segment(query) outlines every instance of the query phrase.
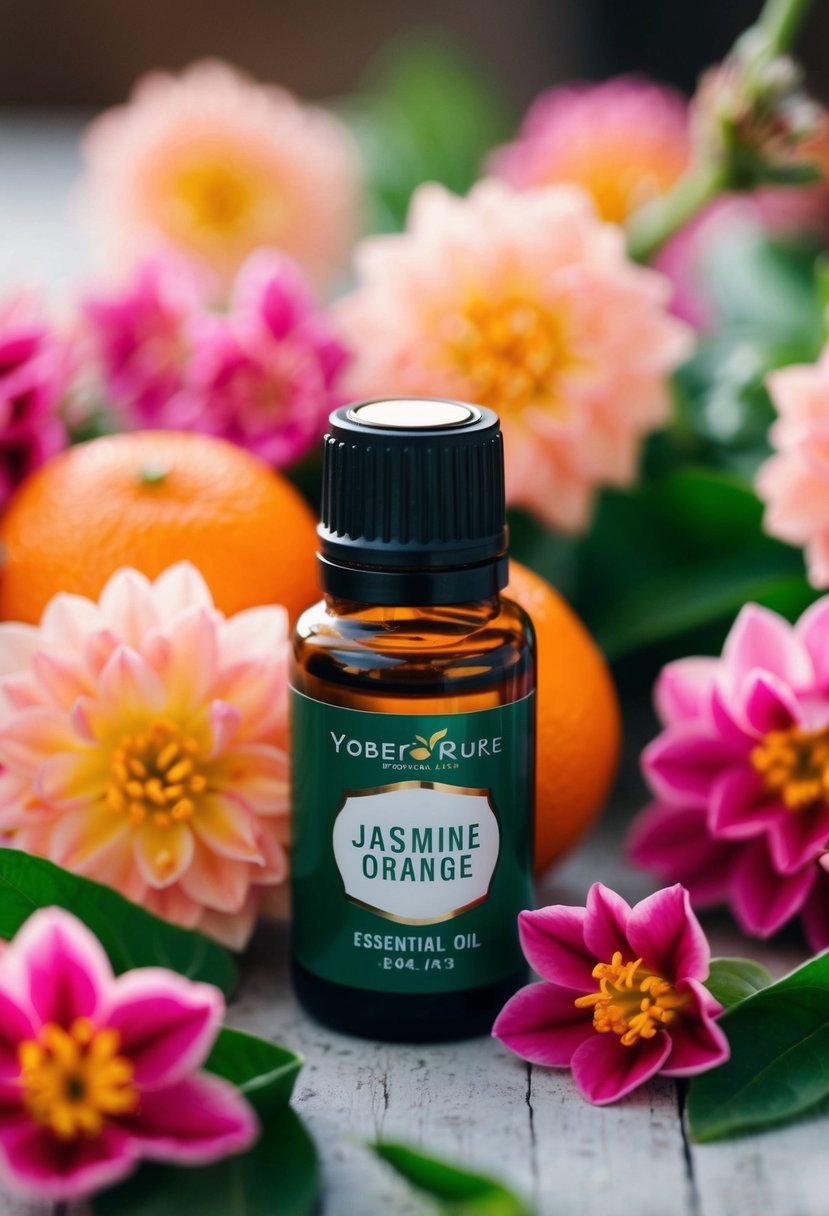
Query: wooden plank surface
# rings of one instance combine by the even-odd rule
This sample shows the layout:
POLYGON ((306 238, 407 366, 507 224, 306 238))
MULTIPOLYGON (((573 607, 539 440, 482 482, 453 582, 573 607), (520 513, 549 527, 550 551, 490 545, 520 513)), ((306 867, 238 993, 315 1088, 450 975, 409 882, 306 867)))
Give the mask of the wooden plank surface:
MULTIPOLYGON (((241 992, 229 1011, 230 1022, 302 1051, 307 1061, 298 1082, 294 1105, 308 1124, 321 1152, 325 1176, 324 1216, 424 1216, 430 1210, 364 1149, 365 1141, 380 1136, 399 1138, 497 1175, 534 1200, 540 1216, 601 1216, 624 1212, 650 1216, 826 1216, 826 1160, 829 1119, 814 1120, 781 1131, 721 1145, 688 1146, 683 1133, 678 1086, 659 1080, 612 1108, 596 1109, 581 1101, 567 1073, 527 1067, 489 1039, 431 1047, 391 1046, 348 1039, 316 1027, 297 1007, 288 982, 285 926, 264 926, 244 966, 241 992)), ((72 189, 78 170, 79 118, 0 115, 0 291, 22 280, 42 280, 59 295, 88 272, 88 250, 69 222, 72 189)), ((651 889, 648 879, 625 865, 621 849, 625 827, 644 794, 635 775, 635 756, 650 727, 645 713, 635 712, 627 743, 628 771, 599 830, 540 887, 539 902, 582 903, 589 884, 600 878, 633 901, 651 889)), ((804 957, 803 943, 794 935, 766 947, 744 941, 725 917, 706 920, 716 954, 753 954, 779 975, 804 957)), ((43 1216, 45 1208, 0 1198, 0 1216, 43 1216)))

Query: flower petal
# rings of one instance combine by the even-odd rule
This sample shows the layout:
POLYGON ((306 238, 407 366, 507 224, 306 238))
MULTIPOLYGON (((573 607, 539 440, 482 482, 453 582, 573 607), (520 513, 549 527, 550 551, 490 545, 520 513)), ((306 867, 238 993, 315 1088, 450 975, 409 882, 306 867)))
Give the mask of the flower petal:
POLYGON ((524 911, 519 914, 519 932, 523 951, 528 962, 542 978, 558 985, 584 993, 597 987, 591 973, 598 960, 588 951, 584 941, 584 930, 587 914, 586 908, 555 905, 532 911, 524 911))
POLYGON ((192 862, 180 880, 181 889, 198 905, 220 912, 233 914, 239 912, 248 897, 254 871, 250 865, 245 862, 222 856, 196 841, 192 862))
POLYGON ((67 715, 59 710, 45 707, 34 707, 22 710, 0 728, 0 759, 6 765, 18 772, 36 773, 48 756, 60 752, 71 752, 77 748, 78 742, 72 731, 67 715))
POLYGON ((9 985, 7 990, 13 995, 19 993, 25 997, 41 1023, 53 1022, 66 1027, 77 1017, 94 1018, 112 980, 112 970, 108 959, 98 940, 76 917, 59 908, 43 908, 35 911, 18 932, 3 957, 0 974, 9 985))
POLYGON ((220 1029, 224 1010, 224 1002, 219 990, 210 985, 192 982, 161 968, 141 968, 118 977, 113 984, 105 1025, 118 1030, 121 1038, 119 1051, 128 1057, 133 1066, 135 1083, 143 1089, 172 1084, 190 1074, 204 1062, 220 1029))
POLYGON ((814 885, 801 910, 801 920, 808 943, 813 951, 819 952, 829 947, 829 876, 822 868, 814 885))
POLYGON ((600 883, 594 883, 588 892, 584 933, 585 943, 597 962, 609 962, 616 951, 621 951, 627 961, 630 950, 626 928, 631 909, 622 897, 600 883))
POLYGON ((192 829, 201 841, 212 850, 224 857, 262 863, 263 859, 257 841, 250 812, 241 802, 225 795, 216 794, 202 796, 198 809, 192 820, 192 829))
POLYGON ((725 1062, 730 1057, 730 1048, 725 1034, 714 1020, 723 1009, 701 983, 694 979, 688 979, 677 984, 677 993, 688 996, 688 1002, 671 1024, 669 1033, 672 1045, 671 1053, 661 1071, 664 1075, 677 1077, 694 1075, 725 1062))
POLYGON ((107 661, 99 677, 99 696, 105 707, 121 716, 145 714, 147 710, 160 711, 165 702, 165 688, 160 678, 144 659, 135 651, 120 644, 107 661))
POLYGON ((772 864, 781 874, 790 874, 818 858, 829 845, 829 809, 822 804, 815 807, 809 807, 797 812, 790 812, 782 808, 769 830, 768 841, 772 864))
POLYGON ((770 860, 767 843, 762 839, 744 847, 743 854, 734 870, 731 900, 734 913, 742 929, 747 933, 767 938, 777 931, 801 909, 818 877, 818 867, 814 863, 791 875, 783 876, 775 871, 770 860))
POLYGON ((144 879, 152 888, 163 889, 174 884, 188 868, 192 860, 194 849, 193 834, 189 826, 181 822, 173 822, 163 828, 147 820, 135 834, 133 844, 135 862, 144 879))
POLYGON ((232 1084, 218 1077, 201 1074, 158 1089, 143 1092, 139 1111, 123 1120, 140 1145, 142 1155, 158 1160, 168 1160, 178 1164, 203 1164, 245 1149, 257 1139, 259 1126, 252 1108, 232 1084))
POLYGON ((231 742, 238 732, 242 718, 240 710, 235 706, 220 700, 215 700, 210 704, 209 721, 211 737, 211 745, 210 756, 215 757, 223 753, 231 742))
POLYGON ((740 612, 729 634, 723 649, 723 663, 737 683, 752 671, 760 670, 771 673, 796 690, 809 688, 813 680, 814 671, 810 657, 805 645, 791 625, 775 612, 755 604, 748 604, 740 612))
POLYGON ((769 797, 761 777, 749 767, 730 769, 722 773, 712 786, 708 819, 708 826, 712 837, 735 841, 751 839, 766 832, 779 817, 787 813, 779 802, 769 797))
POLYGON ((4 990, 2 963, 0 961, 0 1085, 7 1081, 16 1081, 20 1074, 20 1065, 18 1057, 18 1046, 21 1041, 34 1037, 36 1033, 29 1010, 10 993, 4 990))
POLYGON ((782 730, 802 722, 802 709, 790 687, 779 678, 768 672, 754 671, 746 677, 739 690, 739 697, 745 722, 751 730, 762 736, 768 732, 782 730))
POLYGON ((152 585, 145 575, 130 567, 124 567, 115 572, 108 580, 99 597, 99 610, 105 622, 125 644, 134 650, 138 650, 144 637, 161 619, 153 594, 152 585))
POLYGON ((795 625, 795 633, 802 642, 810 656, 814 667, 815 678, 818 688, 824 693, 829 692, 829 596, 824 596, 806 610, 795 625))
POLYGON ((628 854, 635 863, 667 882, 679 881, 687 887, 695 904, 699 906, 709 906, 727 899, 730 894, 733 872, 741 854, 740 845, 713 839, 708 830, 705 808, 686 808, 658 803, 652 804, 637 816, 628 838, 628 854))
POLYGON ((547 1066, 568 1067, 574 1051, 588 1038, 595 1034, 592 1023, 592 1012, 576 1008, 575 1001, 579 993, 541 982, 525 986, 507 1002, 495 1022, 492 1033, 511 1050, 526 1060, 547 1066))
POLYGON ((700 807, 706 805, 712 784, 726 766, 734 762, 734 749, 704 726, 696 723, 687 723, 680 726, 669 727, 646 747, 642 755, 643 770, 647 782, 660 800, 684 806, 700 807))
POLYGON ((160 619, 169 621, 179 614, 197 606, 210 609, 214 607, 211 593, 203 576, 193 564, 187 561, 181 561, 168 568, 154 581, 154 595, 160 614, 160 619))
POLYGON ((598 1106, 614 1102, 649 1080, 659 1072, 671 1053, 672 1044, 669 1035, 663 1031, 650 1039, 639 1040, 632 1048, 622 1045, 620 1037, 612 1033, 594 1034, 576 1050, 571 1061, 572 1075, 578 1087, 587 1099, 598 1106))
POLYGON ((672 982, 688 977, 700 980, 707 978, 710 960, 710 948, 706 937, 691 907, 689 892, 680 883, 657 892, 639 902, 631 911, 627 926, 628 938, 636 956, 641 956, 648 968, 672 982))
POLYGON ((112 1124, 105 1126, 99 1137, 60 1141, 47 1127, 28 1119, 0 1126, 0 1170, 10 1187, 39 1201, 68 1201, 81 1200, 125 1177, 137 1167, 137 1158, 133 1151, 132 1137, 112 1124))
POLYGON ((708 701, 721 661, 712 657, 693 657, 670 662, 662 669, 655 688, 655 700, 658 714, 665 725, 673 725, 684 721, 703 718, 708 701))
POLYGON ((231 753, 214 761, 213 772, 218 778, 242 798, 256 814, 271 816, 287 812, 290 806, 289 760, 286 752, 269 744, 262 743, 235 747, 231 753))

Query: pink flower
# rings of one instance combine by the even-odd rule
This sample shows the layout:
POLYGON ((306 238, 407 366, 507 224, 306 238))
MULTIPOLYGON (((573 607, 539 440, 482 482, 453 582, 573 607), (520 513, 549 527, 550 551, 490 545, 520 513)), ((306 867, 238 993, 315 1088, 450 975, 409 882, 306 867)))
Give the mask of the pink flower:
POLYGON ((192 1165, 205 1164, 248 1148, 258 1136, 257 1119, 247 1102, 229 1082, 200 1071, 221 1026, 225 1004, 218 990, 159 968, 137 969, 116 978, 98 941, 79 920, 58 907, 35 911, 0 958, 0 1171, 10 1186, 41 1201, 80 1200, 132 1173, 142 1158, 192 1165))
POLYGON ((283 883, 287 877, 288 799, 286 737, 288 647, 286 613, 282 608, 254 608, 227 619, 217 610, 198 571, 182 562, 151 582, 134 570, 120 570, 106 584, 98 603, 75 595, 58 595, 48 604, 39 627, 0 623, 0 830, 12 833, 15 845, 108 885, 160 915, 211 934, 237 948, 249 937, 265 889, 283 883))
POLYGON ((620 896, 598 882, 589 890, 586 908, 558 905, 520 914, 519 928, 524 954, 543 980, 523 988, 504 1006, 492 1033, 519 1055, 536 1064, 571 1068, 574 1081, 588 1101, 601 1105, 615 1101, 658 1074, 682 1078, 714 1067, 728 1059, 729 1049, 725 1036, 714 1020, 723 1009, 703 986, 709 970, 710 949, 684 888, 678 885, 659 891, 631 908, 620 896))
POLYGON ((596 84, 579 83, 551 89, 541 94, 532 105, 514 142, 496 151, 489 164, 492 172, 519 189, 565 182, 582 186, 591 196, 602 219, 622 224, 633 212, 656 196, 666 193, 687 167, 690 159, 690 138, 687 102, 677 91, 634 77, 621 77, 596 84))
POLYGON ((656 800, 634 825, 630 847, 634 859, 663 879, 683 881, 697 905, 727 902, 745 932, 766 937, 800 912, 815 948, 829 944, 829 887, 820 874, 829 837, 829 603, 828 596, 812 606, 793 627, 769 610, 750 604, 741 611, 727 639, 721 658, 689 658, 666 665, 656 685, 656 704, 664 729, 643 753, 643 769, 656 800))
POLYGON ((155 426, 167 401, 181 388, 189 354, 188 324, 204 306, 203 284, 189 264, 174 253, 152 257, 139 264, 131 278, 123 287, 108 294, 94 295, 84 302, 83 309, 95 354, 101 366, 107 391, 114 404, 134 423, 155 426))
POLYGON ((68 348, 44 320, 34 299, 26 295, 18 295, 0 303, 0 506, 4 506, 18 484, 49 457, 66 447, 67 436, 59 414, 59 406, 70 377, 71 365, 68 348))
POLYGON ((493 407, 502 415, 506 439, 508 500, 528 506, 550 525, 578 531, 587 525, 595 489, 602 485, 628 485, 635 479, 641 436, 666 422, 669 410, 668 374, 689 353, 690 337, 683 324, 665 314, 668 286, 662 277, 627 261, 621 229, 600 222, 587 195, 567 185, 518 192, 501 182, 484 181, 463 200, 436 185, 424 185, 415 193, 406 234, 368 239, 358 251, 359 286, 338 308, 345 339, 356 355, 348 386, 354 395, 426 394, 458 397, 493 407))
POLYGON ((304 276, 291 261, 274 251, 260 250, 247 260, 236 279, 228 315, 201 315, 192 319, 189 332, 192 348, 180 391, 170 398, 151 421, 177 430, 194 430, 222 437, 244 447, 275 466, 290 465, 322 437, 330 410, 343 400, 338 387, 348 354, 315 304, 304 276))
POLYGON ((302 105, 283 89, 257 84, 220 60, 195 63, 178 76, 155 72, 139 80, 128 103, 107 112, 92 123, 84 146, 88 169, 86 203, 94 229, 108 237, 114 256, 132 260, 161 244, 173 246, 211 267, 223 281, 228 281, 245 257, 258 246, 273 245, 290 254, 318 283, 328 281, 345 260, 355 226, 358 174, 356 153, 347 130, 323 109, 302 105))
POLYGON ((776 453, 761 466, 756 481, 757 493, 766 505, 764 527, 768 533, 791 544, 804 547, 810 581, 817 587, 829 587, 829 349, 827 345, 815 365, 791 366, 769 374, 768 387, 779 416, 769 432, 776 453))

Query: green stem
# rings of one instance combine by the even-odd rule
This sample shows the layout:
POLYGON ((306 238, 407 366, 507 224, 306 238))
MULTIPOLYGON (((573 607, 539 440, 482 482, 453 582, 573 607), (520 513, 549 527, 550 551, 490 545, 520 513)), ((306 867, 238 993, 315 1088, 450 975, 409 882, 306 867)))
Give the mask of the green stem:
POLYGON ((722 172, 717 165, 694 165, 681 177, 668 193, 650 203, 634 214, 628 225, 628 252, 633 259, 640 262, 648 262, 669 238, 681 228, 725 187, 722 172))
POLYGON ((814 0, 767 0, 755 25, 764 35, 769 52, 774 56, 788 51, 794 42, 814 0))

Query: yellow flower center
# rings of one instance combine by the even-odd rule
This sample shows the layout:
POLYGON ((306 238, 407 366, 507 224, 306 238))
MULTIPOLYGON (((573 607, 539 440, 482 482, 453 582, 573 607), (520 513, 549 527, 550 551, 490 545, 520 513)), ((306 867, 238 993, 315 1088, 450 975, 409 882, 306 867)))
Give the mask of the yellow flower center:
POLYGON ((251 191, 249 183, 235 170, 221 162, 208 160, 185 167, 178 174, 176 188, 178 198, 188 212, 189 220, 193 225, 223 233, 236 230, 244 224, 251 206, 251 191))
POLYGON ((454 359, 471 383, 471 397, 498 409, 520 408, 550 395, 550 382, 564 362, 560 324, 554 316, 531 299, 514 296, 497 302, 475 299, 460 313, 454 316, 447 327, 448 345, 454 359))
POLYGON ((139 1095, 133 1084, 133 1066, 127 1058, 119 1055, 120 1035, 114 1028, 97 1030, 87 1018, 77 1018, 67 1030, 53 1023, 45 1024, 37 1039, 24 1040, 18 1047, 24 1107, 37 1122, 48 1126, 60 1140, 69 1141, 82 1136, 93 1138, 99 1135, 108 1116, 117 1116, 133 1112, 138 1107, 139 1095))
POLYGON ((196 764, 200 749, 197 741, 182 731, 175 723, 160 718, 142 732, 122 737, 113 755, 105 798, 108 806, 115 813, 128 815, 137 826, 149 823, 159 828, 166 828, 177 822, 190 820, 196 812, 198 796, 207 789, 207 780, 196 764))
POLYGON ((593 977, 600 981, 599 991, 576 998, 575 1005, 579 1008, 593 1008, 593 1026, 600 1033, 612 1032, 620 1036, 623 1046, 631 1047, 641 1039, 652 1039, 659 1030, 667 1027, 687 1001, 688 997, 678 995, 670 982, 644 967, 642 958, 624 963, 621 952, 616 951, 610 963, 597 963, 592 972, 593 977))
POLYGON ((753 767, 762 777, 767 789, 779 795, 788 811, 797 812, 829 801, 829 729, 810 731, 794 728, 769 732, 752 751, 750 757, 753 767))

